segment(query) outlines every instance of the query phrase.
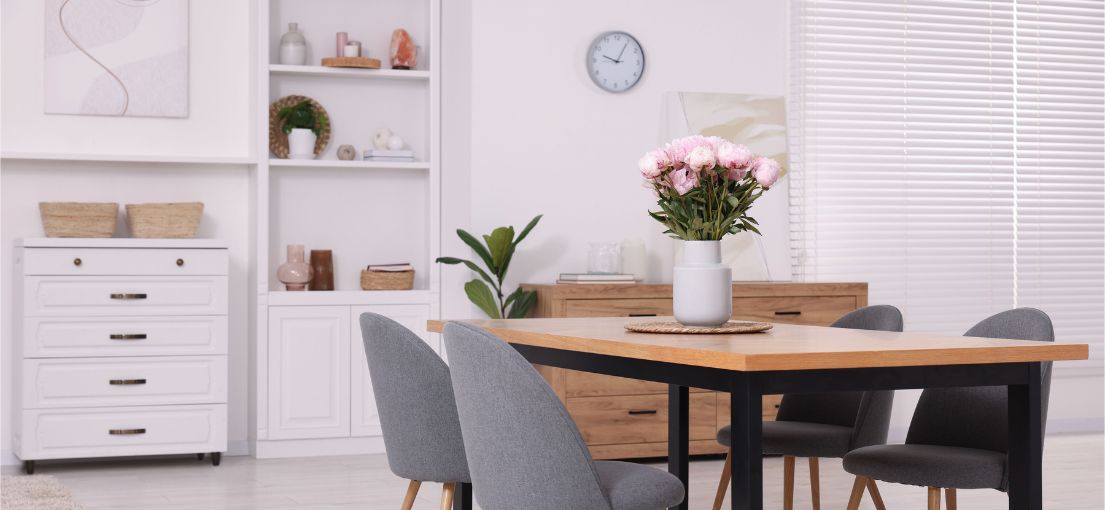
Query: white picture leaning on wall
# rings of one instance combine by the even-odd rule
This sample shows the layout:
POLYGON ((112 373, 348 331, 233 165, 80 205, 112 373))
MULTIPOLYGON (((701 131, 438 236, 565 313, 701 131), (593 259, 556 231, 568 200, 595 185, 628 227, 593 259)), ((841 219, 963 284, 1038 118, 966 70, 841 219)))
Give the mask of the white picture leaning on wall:
POLYGON ((44 113, 140 117, 188 117, 188 24, 189 0, 45 0, 44 113))

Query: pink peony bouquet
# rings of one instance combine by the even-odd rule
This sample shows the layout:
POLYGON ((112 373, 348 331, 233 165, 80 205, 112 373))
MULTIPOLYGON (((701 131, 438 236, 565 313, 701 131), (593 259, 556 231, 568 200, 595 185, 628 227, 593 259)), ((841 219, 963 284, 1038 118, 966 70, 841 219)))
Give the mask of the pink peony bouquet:
POLYGON ((639 169, 646 182, 656 193, 661 211, 648 213, 668 228, 665 233, 682 240, 719 240, 727 234, 748 231, 759 233, 756 227, 758 223, 746 213, 755 200, 778 180, 782 169, 773 159, 755 155, 742 145, 738 145, 718 137, 695 135, 673 140, 663 148, 648 152, 639 161, 639 169))

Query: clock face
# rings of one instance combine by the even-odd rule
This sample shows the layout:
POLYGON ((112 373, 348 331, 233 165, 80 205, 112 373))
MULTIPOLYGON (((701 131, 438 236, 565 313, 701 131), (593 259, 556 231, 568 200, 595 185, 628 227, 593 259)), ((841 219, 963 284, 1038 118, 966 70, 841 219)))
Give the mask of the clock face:
POLYGON ((635 38, 624 32, 613 31, 601 34, 593 41, 588 50, 586 63, 589 76, 596 85, 609 92, 623 92, 635 86, 643 76, 645 61, 643 50, 635 38))

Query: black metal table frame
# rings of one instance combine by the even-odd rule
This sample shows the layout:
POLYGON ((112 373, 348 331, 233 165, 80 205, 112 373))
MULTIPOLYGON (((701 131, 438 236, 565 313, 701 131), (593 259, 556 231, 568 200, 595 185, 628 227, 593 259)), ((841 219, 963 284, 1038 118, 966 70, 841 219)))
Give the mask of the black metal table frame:
MULTIPOLYGON (((908 389, 941 387, 1004 386, 1008 387, 1009 453, 1009 510, 1042 510, 1042 461, 1041 364, 1036 362, 954 365, 743 372, 515 344, 516 350, 532 363, 593 373, 669 384, 669 471, 689 486, 689 388, 694 387, 730 393, 733 459, 731 489, 732 509, 737 510, 762 510, 762 396, 766 394, 841 391, 908 389)), ((471 509, 471 485, 458 486, 454 509, 471 509)), ((678 509, 687 510, 689 501, 685 499, 678 509)))

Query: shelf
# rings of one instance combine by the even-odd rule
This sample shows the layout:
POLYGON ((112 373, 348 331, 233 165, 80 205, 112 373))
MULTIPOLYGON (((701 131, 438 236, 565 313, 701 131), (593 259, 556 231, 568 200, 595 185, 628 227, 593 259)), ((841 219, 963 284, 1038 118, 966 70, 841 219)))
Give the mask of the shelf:
POLYGON ((427 290, 391 291, 269 291, 268 296, 268 306, 332 306, 351 305, 430 304, 436 295, 427 290))
POLYGON ((430 72, 423 70, 368 69, 338 68, 319 66, 270 64, 269 69, 271 75, 289 75, 369 79, 414 80, 425 81, 430 78, 430 72))
POLYGON ((273 167, 332 168, 351 168, 393 170, 429 170, 429 163, 421 161, 409 162, 387 162, 356 160, 302 160, 280 159, 269 159, 269 165, 273 167))
POLYGON ((166 248, 193 249, 225 249, 229 246, 225 240, 202 238, 171 239, 167 238, 151 238, 24 238, 14 240, 15 245, 30 248, 166 248))
POLYGON ((157 155, 109 154, 68 154, 48 153, 0 152, 0 159, 11 160, 38 160, 92 162, 121 162, 154 163, 201 164, 252 164, 256 162, 254 158, 248 157, 218 156, 179 156, 157 155))

